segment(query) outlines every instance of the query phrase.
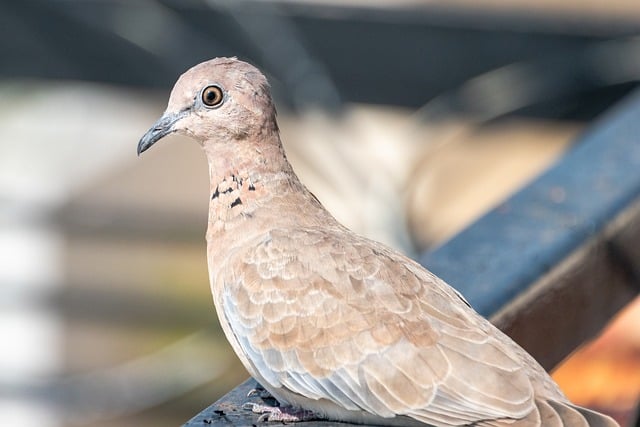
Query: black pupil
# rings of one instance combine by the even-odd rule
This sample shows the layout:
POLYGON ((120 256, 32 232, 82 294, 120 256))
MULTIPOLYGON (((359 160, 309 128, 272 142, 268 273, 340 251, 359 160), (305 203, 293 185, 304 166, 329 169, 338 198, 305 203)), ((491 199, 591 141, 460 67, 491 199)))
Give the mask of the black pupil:
POLYGON ((212 88, 208 90, 205 96, 207 101, 212 104, 217 101, 219 95, 218 94, 217 90, 212 88))

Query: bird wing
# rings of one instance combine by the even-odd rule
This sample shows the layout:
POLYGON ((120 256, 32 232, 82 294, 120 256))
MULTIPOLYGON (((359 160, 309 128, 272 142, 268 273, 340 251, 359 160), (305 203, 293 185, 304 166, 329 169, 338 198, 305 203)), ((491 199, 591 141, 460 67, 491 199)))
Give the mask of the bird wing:
POLYGON ((455 425, 496 418, 522 418, 534 408, 534 389, 521 356, 522 350, 506 341, 499 331, 468 307, 455 291, 434 275, 396 251, 342 229, 332 232, 312 228, 300 230, 273 230, 253 243, 235 251, 217 277, 224 285, 222 306, 231 329, 247 357, 263 378, 274 388, 283 388, 310 399, 328 399, 347 409, 364 410, 382 417, 405 415, 429 424, 455 425))

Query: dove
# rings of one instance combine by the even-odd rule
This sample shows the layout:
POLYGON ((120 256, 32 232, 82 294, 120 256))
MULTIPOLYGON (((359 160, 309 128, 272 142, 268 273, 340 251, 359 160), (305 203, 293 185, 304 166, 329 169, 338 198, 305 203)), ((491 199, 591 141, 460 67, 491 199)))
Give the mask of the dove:
POLYGON ((206 237, 209 275, 214 304, 227 340, 249 373, 279 402, 280 406, 252 404, 249 408, 261 414, 260 420, 292 422, 319 419, 383 426, 546 426, 618 426, 612 418, 571 403, 533 357, 474 310, 457 291, 410 258, 382 244, 358 235, 340 224, 298 179, 283 150, 268 81, 256 67, 235 58, 215 58, 195 66, 180 76, 171 93, 165 112, 139 141, 138 155, 172 132, 190 137, 201 145, 209 162, 210 198, 206 237))

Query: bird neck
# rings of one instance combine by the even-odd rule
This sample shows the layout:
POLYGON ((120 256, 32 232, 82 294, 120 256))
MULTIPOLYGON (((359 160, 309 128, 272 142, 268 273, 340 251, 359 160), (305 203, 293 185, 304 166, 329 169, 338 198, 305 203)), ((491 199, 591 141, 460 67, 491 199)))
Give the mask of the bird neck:
POLYGON ((201 144, 205 152, 210 169, 210 175, 212 179, 226 176, 231 173, 243 170, 259 172, 276 171, 291 168, 286 158, 280 139, 278 131, 263 131, 252 138, 244 137, 229 135, 219 138, 204 141, 201 144))
POLYGON ((277 224, 302 211, 308 213, 310 218, 320 218, 329 215, 315 198, 299 180, 285 156, 284 151, 279 140, 275 141, 262 141, 254 145, 246 141, 218 142, 204 145, 209 164, 210 178, 210 200, 208 237, 212 237, 239 227, 247 234, 254 228, 256 232, 264 229, 265 224, 277 224))
POLYGON ((203 144, 209 166, 211 196, 213 200, 219 198, 220 194, 226 194, 238 191, 245 191, 252 192, 256 190, 256 184, 260 182, 262 186, 277 177, 290 177, 297 179, 286 157, 278 135, 274 134, 267 138, 262 138, 256 141, 238 140, 230 140, 222 142, 214 141, 208 141, 203 144))

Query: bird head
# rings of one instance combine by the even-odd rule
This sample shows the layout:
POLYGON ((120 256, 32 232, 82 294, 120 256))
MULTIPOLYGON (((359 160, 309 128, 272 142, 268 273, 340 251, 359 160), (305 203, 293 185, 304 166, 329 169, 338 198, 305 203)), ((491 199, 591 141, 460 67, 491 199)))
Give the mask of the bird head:
POLYGON ((224 142, 231 142, 246 139, 249 135, 254 136, 262 135, 278 131, 275 117, 276 113, 273 105, 267 80, 257 68, 235 58, 216 58, 197 65, 185 72, 177 81, 171 93, 167 108, 161 117, 145 134, 140 140, 137 149, 139 155, 165 136, 172 133, 182 134, 191 137, 204 146, 224 142))

